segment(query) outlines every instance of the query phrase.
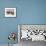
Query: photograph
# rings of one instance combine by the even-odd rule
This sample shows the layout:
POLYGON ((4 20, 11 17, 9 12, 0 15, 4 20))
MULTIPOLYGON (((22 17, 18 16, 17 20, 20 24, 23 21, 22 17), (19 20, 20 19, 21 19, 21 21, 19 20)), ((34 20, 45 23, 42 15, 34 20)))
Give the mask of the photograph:
POLYGON ((16 17, 16 8, 5 8, 5 17, 16 17))
POLYGON ((41 44, 41 42, 45 42, 46 40, 46 25, 33 24, 19 24, 18 27, 18 40, 20 44, 18 45, 23 46, 27 46, 25 45, 31 46, 32 44, 33 42, 33 44, 36 43, 36 44, 40 42, 41 44))

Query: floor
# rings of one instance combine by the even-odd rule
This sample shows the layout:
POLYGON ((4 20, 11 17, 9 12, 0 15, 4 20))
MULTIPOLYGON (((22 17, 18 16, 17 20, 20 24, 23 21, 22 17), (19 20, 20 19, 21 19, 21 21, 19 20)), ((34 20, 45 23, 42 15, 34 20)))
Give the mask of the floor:
MULTIPOLYGON (((44 41, 36 41, 32 42, 31 40, 25 41, 26 40, 21 40, 19 44, 20 45, 16 44, 12 45, 15 46, 46 46, 46 42, 44 41)), ((0 44, 0 46, 8 46, 8 44, 0 44)), ((11 45, 10 44, 10 46, 11 46, 11 45)))
MULTIPOLYGON (((0 46, 8 46, 8 44, 0 44, 0 46)), ((15 45, 9 45, 12 46, 18 46, 18 44, 13 44, 15 45)))
POLYGON ((32 42, 31 40, 26 41, 22 40, 21 39, 20 46, 46 46, 46 42, 44 41, 36 41, 32 42))

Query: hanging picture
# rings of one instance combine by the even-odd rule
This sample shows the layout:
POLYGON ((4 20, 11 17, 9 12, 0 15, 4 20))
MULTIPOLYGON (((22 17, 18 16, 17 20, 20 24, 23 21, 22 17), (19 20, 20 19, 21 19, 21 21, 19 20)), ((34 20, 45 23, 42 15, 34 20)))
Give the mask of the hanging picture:
POLYGON ((16 17, 16 8, 5 8, 5 17, 16 17))

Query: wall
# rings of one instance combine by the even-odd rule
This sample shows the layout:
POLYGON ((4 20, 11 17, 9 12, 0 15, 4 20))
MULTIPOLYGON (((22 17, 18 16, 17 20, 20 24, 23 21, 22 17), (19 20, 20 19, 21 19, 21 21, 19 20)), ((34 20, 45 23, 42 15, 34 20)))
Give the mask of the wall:
MULTIPOLYGON (((8 37, 9 32, 16 32, 17 35, 18 30, 17 29, 17 25, 20 24, 46 24, 46 0, 0 0, 0 44, 7 44, 8 42, 7 35, 8 37), (5 18, 4 14, 5 16, 4 12, 5 13, 4 11, 6 7, 12 7, 17 8, 17 17, 15 18, 5 18)), ((16 42, 17 44, 17 39, 16 42)))
POLYGON ((46 24, 46 0, 22 0, 22 5, 21 3, 22 8, 22 12, 21 15, 22 13, 21 20, 21 24, 46 24))
POLYGON ((35 30, 33 31, 37 30, 41 30, 44 31, 45 30, 46 32, 46 25, 22 25, 20 26, 21 30, 28 30, 26 29, 31 30, 35 30))
MULTIPOLYGON (((11 32, 16 32, 16 35, 18 34, 17 31, 18 32, 17 28, 17 24, 21 23, 20 22, 21 14, 21 8, 19 2, 19 0, 0 0, 0 44, 7 44, 9 42, 8 38, 8 34, 11 32), (5 11, 4 13, 5 9, 6 8, 10 8, 9 7, 18 9, 17 10, 17 17, 15 18, 6 18, 5 15, 5 11)), ((17 38, 15 42, 18 43, 17 39, 19 38, 17 38)))

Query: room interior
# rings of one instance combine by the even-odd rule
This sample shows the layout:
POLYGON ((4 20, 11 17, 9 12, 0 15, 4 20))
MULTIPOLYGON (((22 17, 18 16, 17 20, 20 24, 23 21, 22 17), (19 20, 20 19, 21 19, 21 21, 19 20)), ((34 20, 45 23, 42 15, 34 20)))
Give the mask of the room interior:
MULTIPOLYGON (((10 44, 10 46, 19 46, 20 45, 20 46, 46 46, 46 41, 44 40, 46 38, 43 36, 43 34, 45 35, 45 33, 44 33, 41 35, 42 37, 39 36, 38 39, 36 40, 36 39, 33 39, 33 37, 35 38, 34 36, 23 40, 23 37, 20 39, 19 37, 21 36, 17 34, 20 34, 20 32, 18 33, 18 32, 20 29, 18 29, 18 25, 21 25, 21 24, 23 25, 24 23, 25 25, 44 25, 45 24, 46 25, 46 0, 0 0, 0 46, 9 46, 9 44, 10 44), (16 12, 15 12, 16 14, 13 14, 11 15, 11 12, 10 12, 10 15, 6 17, 5 15, 5 8, 16 8, 16 12), (10 38, 8 38, 9 34, 11 34, 11 32, 16 34, 15 44, 14 43, 11 45, 11 44, 13 41, 9 41, 9 39, 13 39, 14 37, 11 36, 11 35, 10 35, 10 38), (40 40, 42 40, 41 42, 40 40), (39 38, 39 37, 41 37, 39 38), (41 38, 43 38, 41 39, 41 38), (37 40, 39 40, 37 41, 37 40), (13 15, 13 16, 12 16, 13 15), (18 38, 19 38, 19 39, 18 38), (29 40, 28 40, 29 39, 29 40), (31 40, 30 39, 31 39, 31 40), (20 42, 21 41, 21 42, 20 42), (10 42, 10 43, 9 43, 10 42)), ((34 32, 37 31, 37 30, 31 32, 33 32, 33 35, 35 35, 34 32)), ((29 37, 30 36, 30 32, 27 33, 29 37)), ((46 29, 45 30, 42 28, 42 29, 40 29, 40 30, 44 30, 45 31, 46 29)), ((39 33, 39 29, 38 29, 38 32, 36 34, 39 33)), ((13 12, 12 12, 13 13, 13 12)), ((37 28, 37 27, 36 27, 37 28)), ((27 29, 28 30, 28 29, 27 29)), ((40 31, 41 32, 41 31, 40 31)), ((31 33, 32 34, 32 33, 31 33)), ((41 33, 40 33, 41 34, 41 33)), ((36 37, 37 38, 37 37, 36 37)))

